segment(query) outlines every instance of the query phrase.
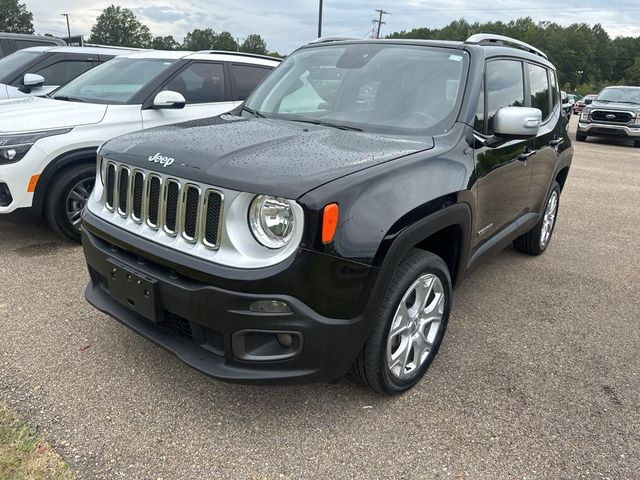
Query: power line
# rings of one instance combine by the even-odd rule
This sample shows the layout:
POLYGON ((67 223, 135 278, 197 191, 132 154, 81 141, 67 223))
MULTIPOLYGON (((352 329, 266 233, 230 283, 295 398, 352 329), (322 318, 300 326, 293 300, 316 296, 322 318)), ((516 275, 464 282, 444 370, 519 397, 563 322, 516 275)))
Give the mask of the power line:
POLYGON ((375 11, 379 13, 379 19, 375 20, 374 18, 373 23, 373 24, 377 24, 377 29, 376 33, 375 38, 379 38, 380 36, 380 30, 382 25, 386 23, 382 19, 384 14, 390 14, 390 12, 385 11, 382 9, 376 9, 375 11))

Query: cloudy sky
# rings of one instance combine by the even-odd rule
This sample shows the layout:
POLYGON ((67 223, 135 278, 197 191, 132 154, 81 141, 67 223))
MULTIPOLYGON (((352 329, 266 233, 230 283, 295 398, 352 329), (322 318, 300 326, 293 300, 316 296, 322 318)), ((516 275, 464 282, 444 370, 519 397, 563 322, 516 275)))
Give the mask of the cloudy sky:
MULTIPOLYGON (((34 25, 37 33, 50 33, 61 36, 66 34, 66 25, 61 13, 70 13, 71 33, 88 35, 97 15, 108 5, 114 3, 131 8, 151 29, 153 35, 173 35, 179 42, 190 29, 210 27, 217 31, 226 30, 241 38, 251 33, 259 33, 264 37, 270 50, 288 53, 298 46, 315 38, 317 29, 318 0, 153 0, 129 0, 120 4, 115 0, 21 0, 34 15, 34 25)), ((577 22, 601 23, 612 36, 623 35, 640 36, 640 0, 528 0, 373 0, 324 0, 323 35, 340 35, 363 37, 371 34, 374 9, 381 8, 391 12, 382 28, 382 34, 424 26, 433 27, 442 26, 455 19, 463 17, 470 21, 507 20, 524 16, 566 24, 577 22)))

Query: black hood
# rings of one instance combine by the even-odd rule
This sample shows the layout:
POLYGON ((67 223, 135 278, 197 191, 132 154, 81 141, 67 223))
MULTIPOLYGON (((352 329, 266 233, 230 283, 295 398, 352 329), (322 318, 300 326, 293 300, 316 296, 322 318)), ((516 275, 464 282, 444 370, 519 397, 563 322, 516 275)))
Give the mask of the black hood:
POLYGON ((362 169, 413 153, 434 148, 433 137, 402 139, 289 121, 258 118, 242 118, 229 115, 215 117, 145 130, 115 138, 102 146, 101 153, 108 158, 187 179, 234 190, 276 195, 294 199, 323 184, 362 169), (148 160, 157 154, 174 159, 168 167, 148 160))

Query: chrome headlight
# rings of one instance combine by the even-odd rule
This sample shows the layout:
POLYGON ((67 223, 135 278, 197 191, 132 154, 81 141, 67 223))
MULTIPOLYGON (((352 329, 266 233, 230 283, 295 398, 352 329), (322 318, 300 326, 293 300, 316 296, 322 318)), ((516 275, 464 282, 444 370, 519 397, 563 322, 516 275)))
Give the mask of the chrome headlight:
POLYGON ((264 246, 271 249, 278 249, 287 245, 291 240, 295 225, 295 219, 293 210, 289 201, 283 198, 263 195, 257 195, 251 203, 249 210, 249 223, 251 231, 258 242, 264 246))
POLYGON ((23 158, 28 152, 35 142, 41 139, 51 136, 65 134, 71 131, 71 128, 67 128, 34 133, 7 135, 0 135, 0 164, 17 162, 23 158))
POLYGON ((590 111, 586 110, 583 110, 581 113, 580 117, 580 121, 586 121, 589 119, 590 111))

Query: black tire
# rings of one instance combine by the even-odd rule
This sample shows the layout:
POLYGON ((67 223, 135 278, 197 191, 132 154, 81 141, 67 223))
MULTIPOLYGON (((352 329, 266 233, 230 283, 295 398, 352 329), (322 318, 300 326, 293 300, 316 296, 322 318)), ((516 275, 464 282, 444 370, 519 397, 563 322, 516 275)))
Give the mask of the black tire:
POLYGON ((640 148, 640 140, 635 140, 634 143, 634 147, 636 148, 640 148))
POLYGON ((583 133, 577 132, 576 133, 576 140, 580 142, 583 142, 587 140, 587 135, 583 133))
POLYGON ((451 306, 452 287, 449 270, 444 261, 434 253, 413 249, 398 266, 382 301, 377 310, 371 332, 352 368, 351 372, 355 380, 367 386, 379 394, 392 395, 401 393, 411 388, 420 381, 436 356, 446 330, 451 306), (401 301, 408 290, 425 273, 435 275, 440 282, 444 296, 443 313, 427 356, 423 363, 415 368, 408 378, 403 379, 397 378, 390 371, 387 358, 387 346, 390 329, 401 301))
POLYGON ((539 221, 531 230, 517 238, 513 243, 514 248, 520 252, 535 256, 541 254, 546 250, 550 243, 556 223, 559 209, 560 192, 560 185, 554 180, 551 190, 545 200, 543 213, 539 221), (545 223, 545 218, 551 197, 555 192, 556 197, 556 202, 555 213, 547 241, 543 243, 541 240, 543 228, 545 223))
POLYGON ((95 178, 96 168, 94 163, 84 163, 69 167, 60 172, 52 179, 47 192, 44 205, 44 215, 47 222, 52 230, 61 236, 66 237, 76 242, 80 242, 80 232, 79 225, 74 226, 68 217, 66 205, 72 189, 80 182, 85 182, 92 187, 95 178))

